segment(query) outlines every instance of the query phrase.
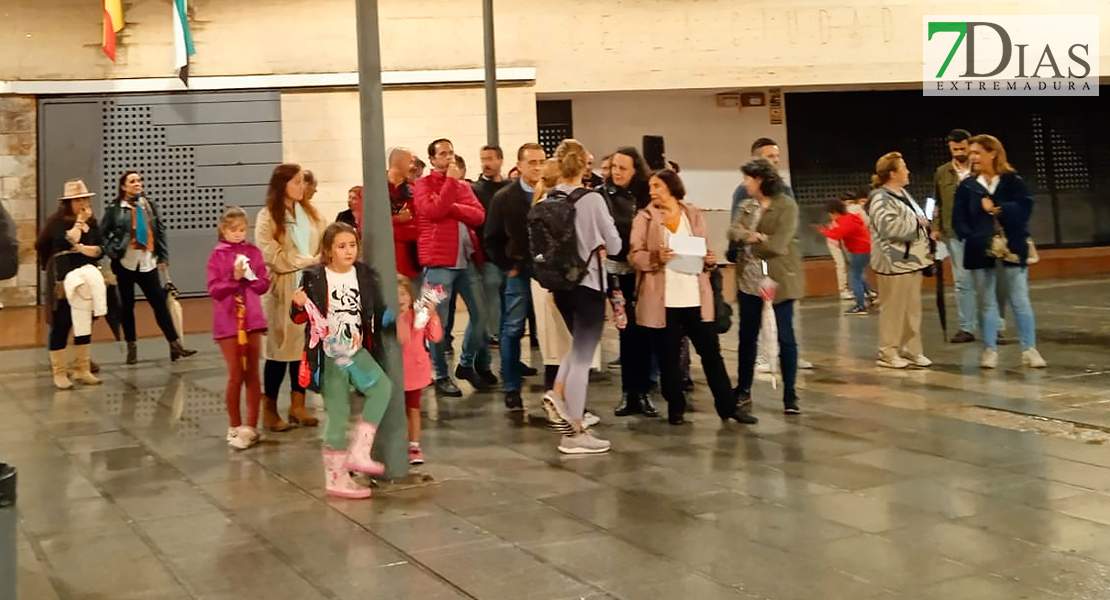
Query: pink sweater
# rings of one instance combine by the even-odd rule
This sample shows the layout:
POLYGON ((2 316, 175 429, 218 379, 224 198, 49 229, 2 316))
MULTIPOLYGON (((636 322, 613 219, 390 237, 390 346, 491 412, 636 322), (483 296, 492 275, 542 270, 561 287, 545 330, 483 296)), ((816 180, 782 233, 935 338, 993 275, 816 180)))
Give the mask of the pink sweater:
POLYGON ((432 383, 432 369, 431 362, 425 342, 437 343, 442 340, 443 332, 441 324, 436 312, 432 311, 431 317, 425 327, 413 330, 413 326, 416 312, 411 309, 402 313, 397 320, 397 335, 402 347, 402 351, 404 374, 404 391, 411 391, 423 389, 432 383))

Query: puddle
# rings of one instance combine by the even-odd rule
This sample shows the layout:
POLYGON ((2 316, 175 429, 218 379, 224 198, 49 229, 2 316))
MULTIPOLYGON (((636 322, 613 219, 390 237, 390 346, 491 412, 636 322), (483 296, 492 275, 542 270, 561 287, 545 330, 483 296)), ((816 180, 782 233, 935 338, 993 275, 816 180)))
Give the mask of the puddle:
POLYGON ((1018 431, 1027 432, 1094 445, 1102 445, 1110 442, 1110 431, 1095 426, 1080 424, 1063 420, 978 406, 961 406, 939 411, 942 414, 962 420, 982 424, 1018 431))

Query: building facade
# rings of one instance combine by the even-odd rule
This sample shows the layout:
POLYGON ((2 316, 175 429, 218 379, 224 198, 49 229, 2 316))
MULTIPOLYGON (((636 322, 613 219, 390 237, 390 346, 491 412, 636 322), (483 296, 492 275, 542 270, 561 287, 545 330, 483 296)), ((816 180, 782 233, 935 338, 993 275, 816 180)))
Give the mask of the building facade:
MULTIPOLYGON (((1051 218, 1038 220, 1036 234, 1051 245, 1110 244, 1110 213, 1106 202, 1108 160, 1098 135, 1107 131, 1105 112, 1092 110, 1098 99, 1013 103, 1003 110, 990 103, 929 102, 920 98, 922 15, 968 12, 964 4, 866 0, 821 6, 799 1, 671 0, 573 0, 557 3, 522 0, 495 4, 501 141, 509 154, 522 143, 562 132, 575 135, 600 157, 619 145, 639 145, 644 134, 664 136, 667 158, 680 164, 693 201, 710 209, 726 210, 750 141, 764 135, 780 142, 784 168, 812 219, 820 218, 820 201, 863 182, 879 153, 897 149, 908 155, 919 186, 944 157, 943 137, 949 128, 1007 127, 996 134, 1018 148, 1013 162, 1033 179, 1051 218), (570 103, 569 119, 545 119, 544 103, 570 103), (740 106, 738 92, 762 93, 763 106, 740 106)), ((19 222, 24 265, 17 280, 1 283, 0 295, 10 306, 35 302, 37 272, 30 246, 39 218, 51 209, 67 170, 86 178, 100 197, 112 194, 110 174, 121 167, 106 139, 121 143, 151 184, 167 189, 166 211, 179 213, 179 246, 192 246, 227 197, 248 208, 262 205, 266 170, 280 159, 313 169, 321 182, 317 201, 329 216, 344 208, 347 188, 361 181, 355 14, 352 0, 190 0, 190 22, 197 52, 191 62, 191 92, 174 77, 172 25, 169 0, 126 0, 115 64, 101 53, 101 6, 93 0, 5 0, 0 47, 0 196, 19 222), (248 99, 273 110, 243 115, 234 94, 271 94, 248 99), (66 146, 71 122, 85 122, 91 143, 66 146), (234 142, 269 144, 273 153, 243 155, 229 146, 234 142), (124 121, 109 119, 123 106, 133 107, 124 121), (88 160, 74 160, 81 152, 98 154, 88 160), (176 137, 174 128, 195 132, 176 137)), ((476 176, 478 149, 485 143, 485 104, 481 87, 482 27, 480 0, 381 0, 380 9, 386 144, 412 147, 420 156, 430 139, 450 136, 476 176)), ((1109 14, 1104 1, 990 1, 974 6, 980 14, 1109 14)), ((1110 73, 1110 38, 1101 38, 1103 82, 1110 73)), ((815 237, 807 241, 807 253, 820 254, 823 247, 815 237)))

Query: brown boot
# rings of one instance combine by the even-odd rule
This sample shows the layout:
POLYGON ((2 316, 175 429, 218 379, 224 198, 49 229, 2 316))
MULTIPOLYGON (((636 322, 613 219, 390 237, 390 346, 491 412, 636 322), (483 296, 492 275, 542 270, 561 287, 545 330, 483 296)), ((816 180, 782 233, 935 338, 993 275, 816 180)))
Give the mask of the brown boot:
POLYGON ((53 376, 53 382, 56 388, 60 390, 68 390, 73 388, 73 384, 68 377, 67 371, 68 367, 68 351, 64 349, 50 352, 50 359, 53 376))
POLYGON ((91 372, 91 361, 89 356, 90 348, 88 344, 74 346, 75 361, 74 364, 74 380, 80 383, 88 385, 99 385, 103 382, 91 372))
POLYGON ((305 392, 294 392, 291 392, 291 405, 288 417, 291 424, 297 424, 308 427, 317 426, 319 421, 307 410, 305 403, 305 392))
POLYGON ((281 419, 277 409, 277 400, 263 395, 262 401, 263 407, 263 424, 266 429, 272 432, 284 432, 290 430, 290 425, 281 419))

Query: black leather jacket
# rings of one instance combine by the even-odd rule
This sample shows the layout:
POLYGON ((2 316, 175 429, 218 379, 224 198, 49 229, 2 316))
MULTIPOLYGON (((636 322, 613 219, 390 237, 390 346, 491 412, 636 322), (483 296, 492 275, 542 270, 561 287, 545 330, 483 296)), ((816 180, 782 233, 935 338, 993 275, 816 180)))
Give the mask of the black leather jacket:
POLYGON ((607 180, 600 190, 607 203, 622 242, 622 249, 620 253, 608 257, 612 260, 620 262, 627 262, 627 253, 630 246, 630 237, 632 226, 632 222, 637 212, 648 205, 646 193, 642 199, 637 197, 630 188, 625 188, 615 185, 611 180, 607 180))
MULTIPOLYGON (((134 233, 132 229, 132 212, 135 199, 130 199, 126 205, 114 200, 106 206, 100 227, 104 240, 104 254, 114 261, 121 260, 133 239, 134 233)), ((158 263, 167 263, 169 256, 165 222, 161 219, 157 204, 152 200, 144 196, 139 196, 138 201, 147 205, 148 227, 152 227, 154 234, 154 255, 158 263)))

